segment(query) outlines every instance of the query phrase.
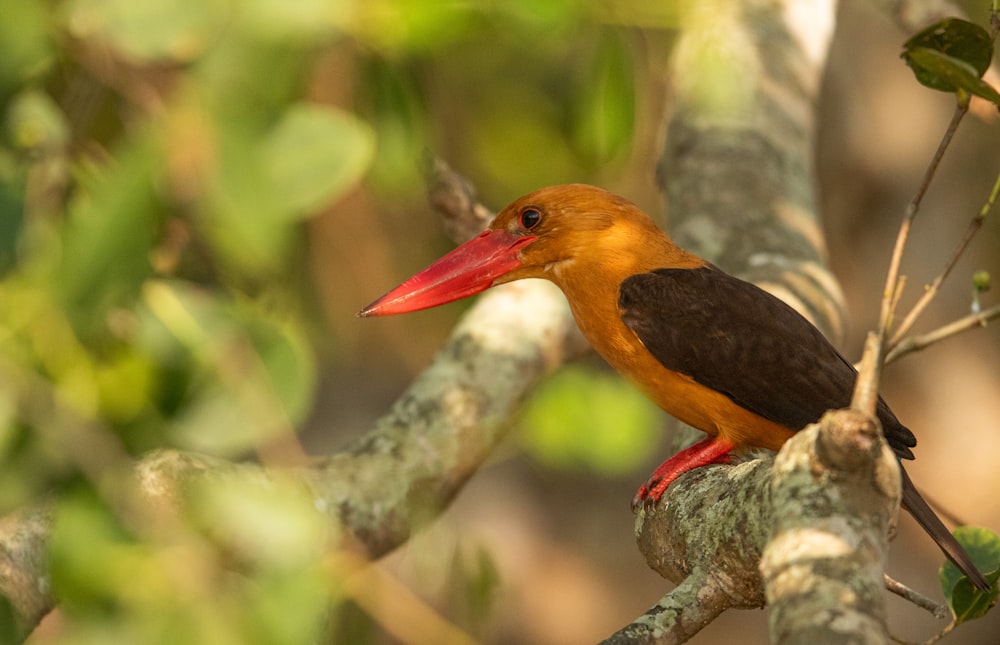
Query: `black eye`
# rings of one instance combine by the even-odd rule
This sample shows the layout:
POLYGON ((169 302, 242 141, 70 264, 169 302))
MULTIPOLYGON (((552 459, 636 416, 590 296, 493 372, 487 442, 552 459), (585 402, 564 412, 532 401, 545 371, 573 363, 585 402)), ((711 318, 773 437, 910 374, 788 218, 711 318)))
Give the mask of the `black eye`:
POLYGON ((542 218, 542 214, 536 209, 532 208, 528 208, 523 211, 520 216, 520 223, 523 228, 530 230, 540 222, 542 218))

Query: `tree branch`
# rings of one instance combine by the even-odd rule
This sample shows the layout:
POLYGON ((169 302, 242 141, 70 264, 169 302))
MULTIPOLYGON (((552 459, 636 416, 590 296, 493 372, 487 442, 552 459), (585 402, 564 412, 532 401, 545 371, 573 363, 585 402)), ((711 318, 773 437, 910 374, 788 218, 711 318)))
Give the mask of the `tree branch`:
POLYGON ((889 534, 899 507, 901 484, 898 462, 885 442, 877 423, 869 415, 850 410, 828 412, 820 422, 797 434, 777 456, 773 484, 774 526, 760 565, 771 610, 771 635, 774 642, 801 642, 806 634, 829 633, 831 642, 883 643, 887 639, 883 572, 886 564, 889 534))
POLYGON ((705 569, 697 569, 682 580, 676 588, 667 594, 642 617, 605 640, 601 645, 659 644, 684 643, 728 608, 732 606, 724 588, 713 581, 712 573, 705 569))
POLYGON ((13 514, 0 519, 0 593, 11 605, 19 626, 26 635, 52 607, 51 579, 48 573, 46 545, 53 518, 47 506, 13 514))
POLYGON ((931 331, 920 335, 906 337, 894 345, 890 351, 886 354, 885 363, 890 363, 910 353, 922 350, 932 345, 965 331, 984 326, 991 320, 1000 317, 1000 304, 988 309, 965 316, 931 331))
POLYGON ((825 265, 826 252, 815 189, 814 150, 818 93, 834 21, 834 2, 812 2, 798 15, 799 3, 758 1, 736 3, 716 2, 694 3, 672 61, 669 74, 676 92, 658 170, 673 238, 682 246, 695 251, 728 272, 755 283, 785 300, 835 340, 842 338, 845 325, 845 302, 836 280, 825 265), (721 98, 711 92, 719 84, 730 88, 721 98))
POLYGON ((682 475, 653 509, 640 511, 636 520, 637 539, 650 567, 680 585, 634 622, 613 635, 605 643, 683 643, 724 609, 771 606, 772 637, 777 641, 818 630, 848 631, 863 642, 885 641, 883 577, 890 526, 898 508, 901 487, 897 463, 870 417, 848 410, 829 412, 821 421, 796 434, 774 459, 758 459, 735 466, 706 466, 682 475))

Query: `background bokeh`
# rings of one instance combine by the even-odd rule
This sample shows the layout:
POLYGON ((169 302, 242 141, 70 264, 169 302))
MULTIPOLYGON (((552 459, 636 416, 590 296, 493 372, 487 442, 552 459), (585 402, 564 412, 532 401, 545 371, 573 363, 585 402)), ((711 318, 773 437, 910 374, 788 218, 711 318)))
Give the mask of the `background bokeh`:
MULTIPOLYGON (((663 416, 592 356, 566 368, 540 387, 497 454, 443 515, 380 565, 403 584, 359 592, 313 561, 325 538, 295 491, 256 491, 253 482, 200 492, 192 515, 169 523, 134 508, 127 495, 129 458, 163 445, 278 464, 332 451, 368 428, 430 359, 467 303, 398 318, 359 320, 354 312, 452 246, 425 197, 421 167, 430 151, 473 180, 484 203, 496 209, 537 186, 574 181, 600 184, 657 213, 662 205, 652 176, 669 95, 666 68, 683 3, 530 1, 445 3, 417 0, 186 1, 10 0, 0 21, 0 90, 4 138, 0 152, 0 512, 53 498, 58 519, 51 547, 55 588, 64 602, 33 638, 35 643, 148 642, 423 642, 419 624, 401 637, 369 600, 424 602, 482 642, 573 643, 598 641, 643 612, 669 587, 646 567, 634 545, 629 500, 647 473, 667 455, 663 416), (254 565, 244 577, 232 574, 232 548, 254 565), (241 504, 250 489, 260 504, 241 504)), ((950 117, 954 99, 919 86, 898 55, 908 34, 870 2, 843 2, 821 100, 816 162, 830 261, 845 290, 853 325, 842 349, 853 358, 874 319, 898 222, 950 117)), ((921 440, 911 474, 928 495, 968 523, 999 528, 1000 331, 993 324, 908 358, 886 370, 884 395, 921 440)), ((939 270, 1000 171, 1000 120, 985 108, 964 122, 924 203, 904 266, 910 303, 939 270)), ((1000 228, 992 215, 919 327, 926 330, 969 312, 974 270, 999 271, 1000 228)), ((891 553, 890 573, 934 596, 940 553, 905 515, 891 553)), ((765 642, 767 613, 728 612, 697 637, 697 642, 765 642)), ((892 631, 914 641, 929 636, 937 622, 892 598, 892 631)), ((958 643, 996 643, 1000 619, 993 616, 961 628, 958 643)), ((972 18, 985 25, 985 3, 969 3, 972 18)))

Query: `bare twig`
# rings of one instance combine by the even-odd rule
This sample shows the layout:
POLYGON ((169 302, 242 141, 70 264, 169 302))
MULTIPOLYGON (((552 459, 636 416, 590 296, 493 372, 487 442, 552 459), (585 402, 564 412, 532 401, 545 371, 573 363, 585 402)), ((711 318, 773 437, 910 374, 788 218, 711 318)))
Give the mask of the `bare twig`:
POLYGON ((968 315, 922 335, 908 337, 895 344, 885 357, 885 363, 890 363, 910 353, 922 350, 933 344, 974 328, 983 326, 990 320, 1000 317, 1000 304, 977 313, 968 315))
POLYGON ((875 415, 878 398, 878 386, 884 361, 879 360, 879 338, 875 332, 869 332, 867 335, 858 375, 852 397, 851 407, 870 416, 875 415))
POLYGON ((886 341, 905 282, 900 272, 902 258, 913 222, 923 199, 943 156, 968 109, 968 100, 959 100, 951 119, 915 193, 906 208, 890 261, 881 303, 877 332, 869 335, 862 361, 862 366, 867 366, 858 377, 852 401, 852 408, 874 413, 882 367, 885 359, 886 341))
POLYGON ((325 568, 331 582, 376 620, 398 642, 407 645, 418 645, 426 643, 447 643, 451 645, 475 645, 476 641, 462 629, 444 619, 441 614, 377 564, 358 554, 347 551, 335 551, 324 559, 325 568))
POLYGON ((932 645, 942 639, 954 630, 957 625, 956 621, 952 620, 949 624, 944 627, 939 633, 924 641, 921 645, 932 645))
MULTIPOLYGON (((953 631, 957 626, 957 622, 953 619, 939 632, 918 645, 932 645, 942 639, 953 631)), ((914 645, 907 641, 893 637, 892 638, 893 641, 907 645, 914 645)))
POLYGON ((906 640, 890 634, 889 637, 893 642, 902 645, 932 645, 947 636, 957 625, 953 619, 949 624, 945 626, 942 630, 928 639, 920 643, 906 640))
POLYGON ((968 110, 968 102, 959 102, 937 149, 925 172, 917 191, 907 206, 904 215, 892 254, 884 291, 879 321, 879 360, 883 355, 882 345, 891 325, 894 314, 894 304, 899 299, 900 281, 900 269, 902 258, 912 225, 924 196, 935 174, 940 162, 958 127, 968 110))
POLYGON ((428 152, 425 159, 425 175, 428 186, 428 199, 443 217, 446 231, 453 241, 460 243, 473 238, 485 229, 495 216, 491 210, 477 200, 475 188, 470 181, 455 171, 443 160, 428 152))
POLYGON ((896 330, 888 346, 890 350, 895 345, 900 342, 919 316, 930 303, 937 294, 940 286, 949 275, 975 235, 980 230, 985 219, 995 205, 1000 193, 1000 174, 998 174, 989 196, 977 214, 970 222, 963 237, 957 245, 942 271, 927 288, 924 293, 896 330))
POLYGON ((915 605, 926 610, 938 619, 946 619, 950 614, 948 608, 944 605, 933 600, 885 574, 884 577, 885 586, 887 590, 915 605))
MULTIPOLYGON (((924 195, 949 144, 961 121, 969 109, 969 96, 963 93, 959 95, 952 118, 913 198, 907 207, 894 248, 886 281, 879 321, 877 344, 875 348, 876 356, 883 360, 886 350, 885 343, 902 287, 899 272, 902 256, 912 224, 924 195)), ((920 314, 937 293, 937 289, 950 272, 997 199, 997 194, 1000 189, 999 175, 988 200, 977 216, 973 220, 944 270, 914 307, 893 335, 890 347, 901 340, 920 314)), ((994 41, 1000 31, 1000 22, 995 11, 991 15, 990 36, 994 41)))
MULTIPOLYGON (((896 330, 885 354, 884 363, 888 364, 910 353, 924 349, 931 345, 978 326, 983 326, 989 321, 1000 316, 1000 306, 971 314, 922 335, 907 337, 903 337, 937 294, 940 286, 948 276, 976 233, 981 229, 982 224, 1000 198, 1000 174, 998 174, 989 196, 977 214, 970 222, 963 237, 954 250, 951 257, 940 274, 929 287, 896 330)), ((905 276, 898 276, 892 300, 888 302, 888 311, 894 311, 898 303, 899 296, 905 284, 905 276)), ((862 379, 871 379, 872 375, 865 375, 862 379)), ((870 389, 870 384, 863 387, 870 389)), ((883 298, 883 305, 887 302, 883 298)), ((860 386, 856 386, 857 393, 860 386)))

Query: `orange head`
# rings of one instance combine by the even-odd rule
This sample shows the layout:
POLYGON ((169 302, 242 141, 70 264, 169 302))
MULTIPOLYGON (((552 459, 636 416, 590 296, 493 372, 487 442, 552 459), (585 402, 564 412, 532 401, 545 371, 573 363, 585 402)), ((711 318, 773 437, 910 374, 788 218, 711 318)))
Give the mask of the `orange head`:
POLYGON ((421 310, 471 296, 499 284, 525 278, 547 278, 565 290, 565 281, 571 276, 598 280, 616 275, 619 280, 637 272, 683 263, 691 257, 672 244, 643 211, 630 202, 602 189, 581 183, 544 188, 520 198, 500 212, 486 231, 452 251, 363 309, 359 316, 391 315, 421 310))

